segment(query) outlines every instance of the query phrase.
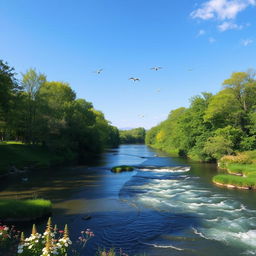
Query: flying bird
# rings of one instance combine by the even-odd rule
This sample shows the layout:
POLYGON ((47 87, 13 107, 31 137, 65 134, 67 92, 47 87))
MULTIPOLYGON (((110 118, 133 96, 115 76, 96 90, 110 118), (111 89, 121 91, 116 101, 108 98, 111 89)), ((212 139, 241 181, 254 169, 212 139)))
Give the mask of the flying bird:
POLYGON ((103 70, 104 69, 99 69, 95 71, 93 72, 99 74, 103 71, 103 70))
POLYGON ((191 72, 192 71, 194 70, 191 68, 190 67, 187 71, 191 72))
POLYGON ((130 77, 129 80, 133 80, 133 82, 140 81, 140 79, 138 78, 130 77))
POLYGON ((161 89, 159 89, 155 92, 160 93, 161 91, 161 89))
POLYGON ((158 71, 159 70, 163 68, 161 67, 156 66, 156 67, 149 68, 152 70, 158 71))

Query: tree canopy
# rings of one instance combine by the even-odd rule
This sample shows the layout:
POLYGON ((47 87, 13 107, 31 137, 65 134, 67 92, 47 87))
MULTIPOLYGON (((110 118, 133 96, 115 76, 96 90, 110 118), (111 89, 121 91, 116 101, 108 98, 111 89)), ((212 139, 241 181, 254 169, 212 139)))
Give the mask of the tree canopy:
POLYGON ((181 108, 171 111, 167 119, 155 127, 149 130, 146 135, 146 143, 151 146, 157 148, 170 152, 174 152, 199 160, 208 161, 217 159, 226 154, 231 154, 237 151, 256 149, 256 85, 255 72, 251 70, 247 72, 235 72, 227 79, 223 83, 223 89, 214 95, 206 92, 192 98, 189 108, 181 108))
POLYGON ((77 99, 76 94, 72 89, 68 83, 56 81, 48 81, 46 75, 36 71, 35 69, 29 69, 26 73, 22 74, 22 78, 19 82, 15 77, 15 73, 13 68, 9 67, 7 63, 0 60, 0 140, 19 140, 25 143, 41 145, 56 153, 66 154, 67 158, 82 158, 92 153, 97 153, 101 151, 106 147, 118 146, 119 142, 119 134, 118 129, 110 124, 105 118, 103 113, 94 109, 93 104, 83 99, 77 99))
POLYGON ((145 142, 145 138, 146 132, 144 128, 140 127, 138 128, 136 128, 128 130, 121 130, 119 131, 120 135, 120 142, 124 144, 130 144, 143 143, 145 142))

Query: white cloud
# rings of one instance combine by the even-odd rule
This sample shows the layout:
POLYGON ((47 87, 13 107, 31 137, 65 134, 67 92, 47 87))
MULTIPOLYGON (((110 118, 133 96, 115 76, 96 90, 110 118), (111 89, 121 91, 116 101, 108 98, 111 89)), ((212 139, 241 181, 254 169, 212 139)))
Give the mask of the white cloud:
POLYGON ((227 30, 237 29, 238 30, 243 28, 243 26, 241 25, 236 25, 238 24, 231 22, 228 21, 224 22, 218 26, 219 31, 223 32, 227 30))
POLYGON ((211 43, 215 43, 216 41, 216 39, 212 37, 208 38, 208 41, 211 43))
POLYGON ((248 45, 253 43, 253 40, 249 39, 244 39, 246 40, 242 40, 241 43, 243 46, 248 46, 248 45))
POLYGON ((205 20, 207 20, 215 18, 222 20, 232 19, 236 18, 237 14, 245 9, 249 6, 255 6, 256 4, 256 0, 208 0, 208 1, 202 4, 201 7, 191 13, 192 18, 197 18, 205 20))
POLYGON ((200 31, 199 29, 197 36, 201 36, 206 34, 206 31, 202 29, 200 31))

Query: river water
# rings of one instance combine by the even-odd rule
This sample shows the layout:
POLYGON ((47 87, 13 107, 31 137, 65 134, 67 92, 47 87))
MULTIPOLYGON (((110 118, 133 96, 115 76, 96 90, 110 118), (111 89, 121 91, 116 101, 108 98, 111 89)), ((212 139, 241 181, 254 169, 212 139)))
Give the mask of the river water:
POLYGON ((81 255, 93 256, 98 248, 121 248, 130 255, 141 254, 163 256, 178 256, 200 255, 215 256, 256 255, 256 193, 251 191, 242 191, 219 188, 212 184, 211 177, 217 173, 216 165, 197 163, 175 157, 171 157, 142 145, 122 145, 118 149, 110 151, 104 154, 100 162, 90 167, 61 168, 54 170, 47 170, 39 175, 35 173, 27 174, 29 182, 22 182, 20 177, 12 177, 1 183, 0 197, 29 197, 34 196, 48 198, 54 202, 53 220, 60 226, 65 223, 69 224, 72 238, 77 237, 80 229, 89 228, 94 231, 95 237, 89 241, 81 255), (120 164, 137 165, 136 170, 132 172, 116 174, 110 172, 111 167, 120 164), (82 218, 88 216, 92 217, 86 221, 82 218))

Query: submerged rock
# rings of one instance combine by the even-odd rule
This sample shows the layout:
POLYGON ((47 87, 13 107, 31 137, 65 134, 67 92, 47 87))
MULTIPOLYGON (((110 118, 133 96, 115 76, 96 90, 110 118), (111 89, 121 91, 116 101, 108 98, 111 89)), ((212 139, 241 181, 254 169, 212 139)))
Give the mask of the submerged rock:
POLYGON ((84 220, 88 220, 92 218, 92 216, 88 215, 84 216, 81 218, 84 220))

